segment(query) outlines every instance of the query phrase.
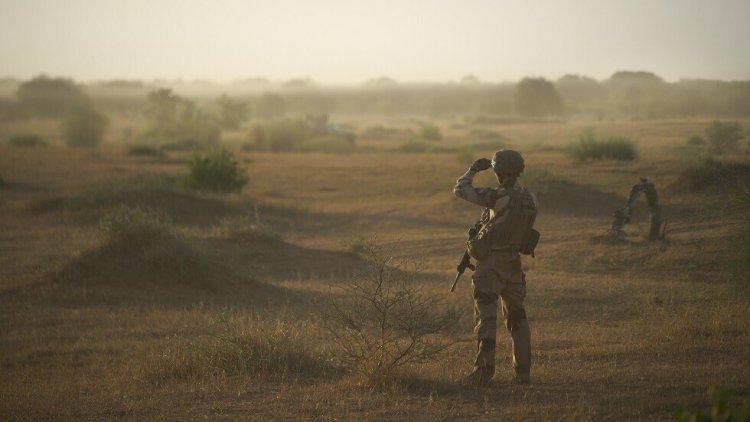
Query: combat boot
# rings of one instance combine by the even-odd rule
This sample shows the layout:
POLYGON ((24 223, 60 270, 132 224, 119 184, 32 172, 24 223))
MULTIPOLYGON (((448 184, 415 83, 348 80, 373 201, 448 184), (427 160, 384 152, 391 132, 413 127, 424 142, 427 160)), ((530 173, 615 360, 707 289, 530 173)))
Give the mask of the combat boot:
POLYGON ((492 379, 494 375, 494 367, 482 367, 484 368, 475 367, 473 371, 462 380, 462 384, 473 387, 486 387, 492 385, 492 379))
POLYGON ((520 372, 516 371, 514 379, 515 382, 521 384, 530 384, 531 382, 531 378, 529 373, 527 372, 520 372))

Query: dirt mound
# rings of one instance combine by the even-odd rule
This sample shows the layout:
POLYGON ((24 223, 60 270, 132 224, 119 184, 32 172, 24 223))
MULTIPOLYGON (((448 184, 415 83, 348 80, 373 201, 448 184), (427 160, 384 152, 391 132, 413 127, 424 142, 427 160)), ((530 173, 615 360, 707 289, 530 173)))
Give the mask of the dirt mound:
POLYGON ((99 246, 71 260, 62 269, 51 276, 53 282, 58 282, 68 287, 81 287, 97 296, 104 296, 115 299, 141 298, 147 296, 151 300, 162 303, 190 303, 196 300, 204 300, 206 295, 229 298, 235 290, 253 290, 262 297, 276 295, 274 288, 254 280, 249 274, 227 264, 211 241, 190 236, 186 231, 174 225, 165 215, 149 209, 129 208, 120 208, 100 219, 101 239, 99 246))
POLYGON ((96 218, 108 210, 122 206, 158 210, 168 216, 177 223, 186 225, 207 226, 221 218, 248 212, 248 205, 230 201, 213 195, 201 194, 181 187, 177 179, 168 176, 151 174, 125 179, 117 179, 97 183, 69 197, 56 197, 37 200, 27 206, 27 210, 33 212, 47 212, 65 210, 82 213, 96 218))

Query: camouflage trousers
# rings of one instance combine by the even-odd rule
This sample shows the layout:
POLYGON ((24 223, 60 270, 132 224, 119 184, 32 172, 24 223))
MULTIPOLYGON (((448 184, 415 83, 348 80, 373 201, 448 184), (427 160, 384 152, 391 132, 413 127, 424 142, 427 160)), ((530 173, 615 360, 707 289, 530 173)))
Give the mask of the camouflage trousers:
POLYGON ((521 259, 518 254, 505 251, 494 251, 490 256, 478 262, 473 278, 474 313, 476 323, 475 330, 477 337, 477 356, 474 364, 475 369, 494 373, 497 325, 498 299, 500 297, 505 325, 512 335, 513 365, 518 374, 528 374, 531 366, 531 339, 530 330, 523 304, 526 293, 525 275, 521 267, 521 259))

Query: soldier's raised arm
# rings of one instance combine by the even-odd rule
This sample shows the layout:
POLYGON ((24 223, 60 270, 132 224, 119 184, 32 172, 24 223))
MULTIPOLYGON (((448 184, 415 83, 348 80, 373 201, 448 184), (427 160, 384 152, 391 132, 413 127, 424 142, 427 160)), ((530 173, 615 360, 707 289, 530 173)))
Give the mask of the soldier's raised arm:
POLYGON ((483 187, 477 188, 473 186, 473 180, 476 174, 491 167, 491 160, 484 158, 480 158, 474 162, 468 171, 458 179, 454 188, 454 195, 467 201, 486 208, 493 208, 497 199, 497 193, 495 189, 483 187))

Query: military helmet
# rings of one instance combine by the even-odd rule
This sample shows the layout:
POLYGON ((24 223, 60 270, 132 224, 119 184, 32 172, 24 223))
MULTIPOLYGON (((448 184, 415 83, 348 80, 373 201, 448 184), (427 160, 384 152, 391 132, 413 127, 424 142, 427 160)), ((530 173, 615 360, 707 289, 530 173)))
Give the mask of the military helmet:
POLYGON ((512 150, 499 150, 493 155, 492 162, 492 166, 496 174, 505 174, 516 175, 522 173, 525 167, 524 160, 519 152, 512 150))

